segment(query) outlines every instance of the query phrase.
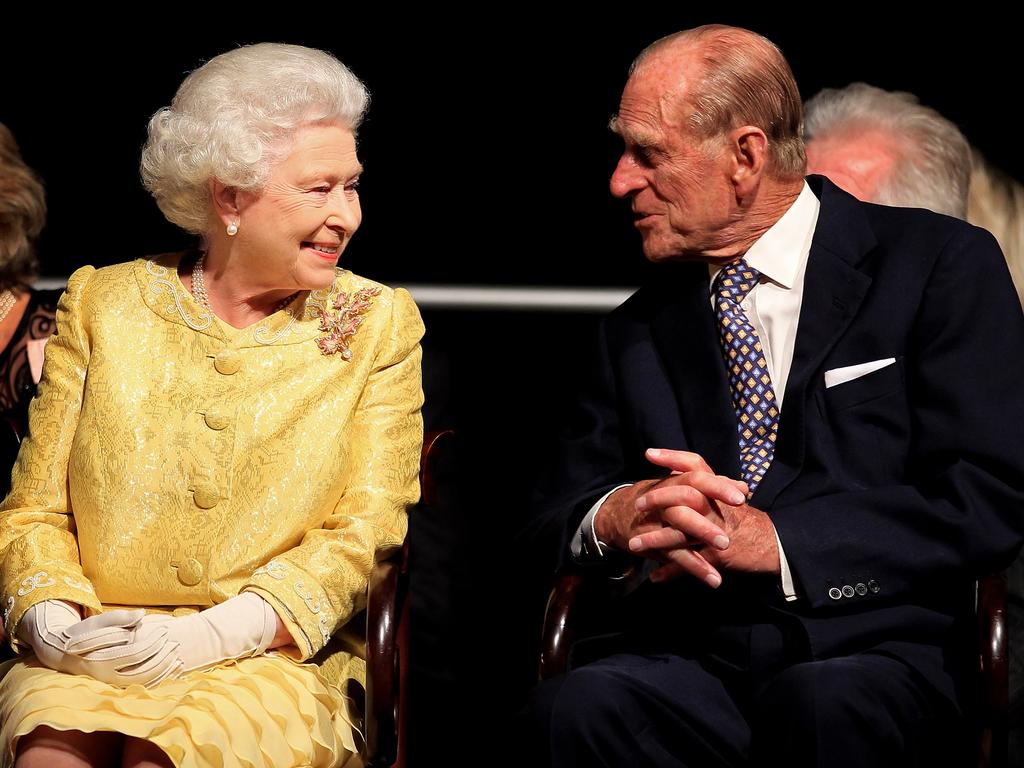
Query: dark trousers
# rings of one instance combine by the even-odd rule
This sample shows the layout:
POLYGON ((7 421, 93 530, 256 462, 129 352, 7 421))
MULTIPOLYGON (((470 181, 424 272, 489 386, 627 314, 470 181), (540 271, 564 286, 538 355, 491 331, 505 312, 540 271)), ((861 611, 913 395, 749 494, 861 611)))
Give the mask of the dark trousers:
POLYGON ((743 670, 712 657, 693 658, 668 654, 619 654, 593 662, 538 687, 528 717, 538 764, 566 767, 684 766, 691 768, 727 766, 806 766, 876 768, 923 765, 948 766, 969 765, 969 736, 957 729, 954 705, 941 697, 902 661, 889 655, 868 652, 840 658, 789 665, 765 664, 743 670))

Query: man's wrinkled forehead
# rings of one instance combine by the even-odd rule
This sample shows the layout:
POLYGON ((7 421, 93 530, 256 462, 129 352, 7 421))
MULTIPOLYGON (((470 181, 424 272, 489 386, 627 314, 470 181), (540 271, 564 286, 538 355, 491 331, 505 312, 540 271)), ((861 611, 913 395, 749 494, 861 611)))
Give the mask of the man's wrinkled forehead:
POLYGON ((609 128, 628 142, 641 146, 651 145, 665 130, 683 127, 684 117, 688 112, 686 98, 688 87, 692 81, 692 75, 679 65, 671 66, 662 63, 661 56, 655 62, 645 58, 632 74, 623 92, 618 111, 610 120, 609 128))

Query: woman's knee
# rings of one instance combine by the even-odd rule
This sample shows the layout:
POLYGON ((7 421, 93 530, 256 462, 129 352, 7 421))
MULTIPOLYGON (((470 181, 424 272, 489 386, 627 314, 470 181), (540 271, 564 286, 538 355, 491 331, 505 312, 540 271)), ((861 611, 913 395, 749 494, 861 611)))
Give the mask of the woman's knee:
POLYGON ((123 738, 120 734, 108 732, 61 731, 45 726, 40 726, 19 739, 15 768, 103 768, 110 765, 116 765, 116 758, 120 755, 123 738))
POLYGON ((165 752, 153 743, 143 739, 128 737, 125 742, 121 764, 121 768, 173 768, 173 763, 165 752))

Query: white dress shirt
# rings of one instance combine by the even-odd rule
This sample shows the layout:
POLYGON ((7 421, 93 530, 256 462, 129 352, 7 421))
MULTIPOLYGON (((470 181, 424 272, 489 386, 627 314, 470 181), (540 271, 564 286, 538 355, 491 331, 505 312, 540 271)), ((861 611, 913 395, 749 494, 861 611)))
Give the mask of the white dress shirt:
MULTIPOLYGON (((805 183, 800 194, 785 214, 754 243, 744 256, 746 263, 761 273, 761 280, 742 301, 741 306, 759 336, 781 415, 784 407, 785 390, 791 367, 802 300, 805 270, 820 206, 817 198, 805 183)), ((595 503, 585 517, 571 543, 572 554, 578 560, 594 561, 604 556, 604 545, 597 539, 594 529, 594 518, 607 497, 627 483, 611 490, 595 503)), ((781 586, 787 600, 797 599, 795 588, 781 542, 776 532, 781 568, 781 586)), ((722 267, 709 264, 711 284, 722 267)), ((709 294, 708 300, 713 312, 713 297, 709 294)))

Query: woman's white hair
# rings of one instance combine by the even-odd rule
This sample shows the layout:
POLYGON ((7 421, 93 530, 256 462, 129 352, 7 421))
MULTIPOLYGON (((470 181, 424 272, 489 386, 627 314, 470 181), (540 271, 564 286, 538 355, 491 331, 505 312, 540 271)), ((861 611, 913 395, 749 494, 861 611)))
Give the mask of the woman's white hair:
POLYGON ((144 184, 167 219, 192 233, 203 234, 211 225, 210 179, 215 178, 226 185, 254 191, 263 186, 274 163, 288 155, 291 137, 301 126, 320 123, 340 123, 355 133, 363 118, 370 98, 366 87, 348 68, 328 52, 295 45, 264 43, 239 48, 215 57, 189 75, 180 86, 170 106, 159 110, 149 121, 147 141, 141 157, 141 172, 144 184))

